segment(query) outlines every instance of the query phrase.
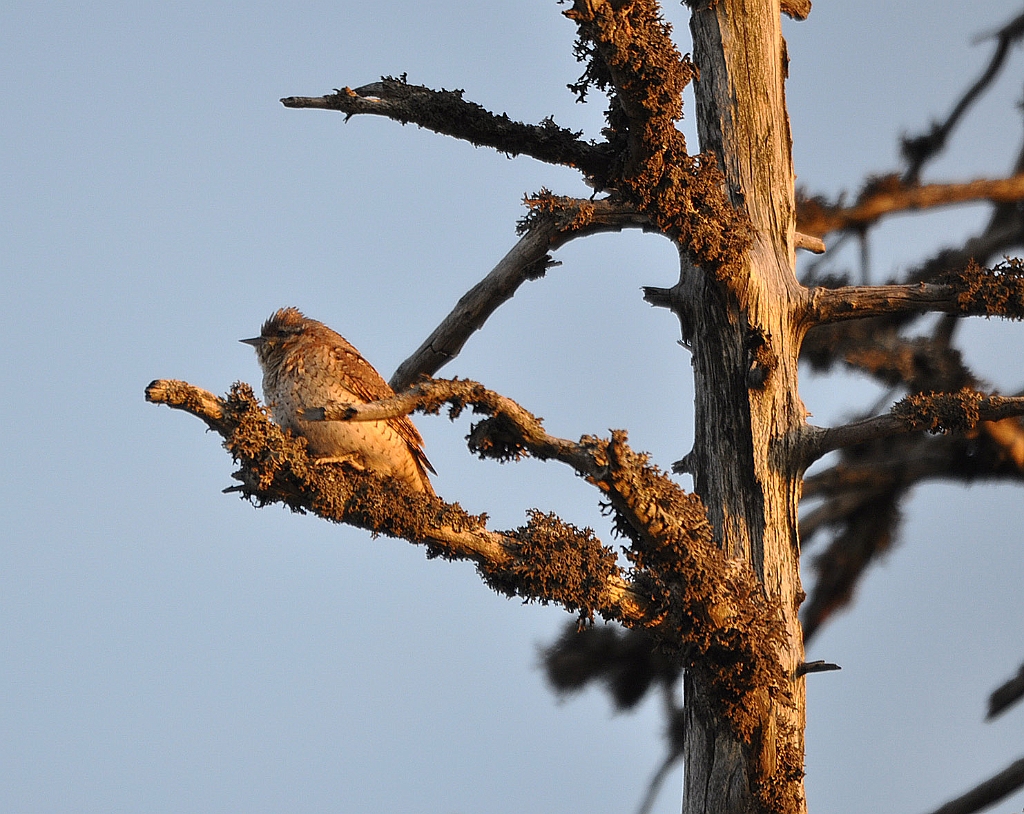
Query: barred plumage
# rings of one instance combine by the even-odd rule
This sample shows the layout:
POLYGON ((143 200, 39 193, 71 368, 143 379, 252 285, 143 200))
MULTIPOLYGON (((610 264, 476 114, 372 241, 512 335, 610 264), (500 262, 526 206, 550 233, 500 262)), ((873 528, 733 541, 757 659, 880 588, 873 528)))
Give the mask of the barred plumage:
POLYGON ((259 338, 240 340, 255 347, 263 375, 263 393, 274 418, 282 427, 306 438, 310 453, 321 460, 344 460, 379 474, 396 478, 413 490, 434 494, 426 471, 435 472, 423 452, 421 436, 407 415, 378 422, 304 421, 300 416, 301 409, 322 406, 329 401, 363 403, 383 399, 394 395, 392 388, 346 339, 320 322, 307 318, 297 308, 282 308, 264 323, 259 338))

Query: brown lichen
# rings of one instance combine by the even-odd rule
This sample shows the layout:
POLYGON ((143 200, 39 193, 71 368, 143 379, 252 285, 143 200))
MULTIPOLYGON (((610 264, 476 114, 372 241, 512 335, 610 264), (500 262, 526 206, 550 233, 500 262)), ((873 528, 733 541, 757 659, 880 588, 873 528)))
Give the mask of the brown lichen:
POLYGON ((913 431, 926 431, 933 434, 952 432, 965 432, 974 429, 980 418, 979 408, 986 397, 983 393, 965 387, 956 392, 946 393, 921 393, 909 396, 896 403, 892 408, 892 414, 906 423, 913 431))
POLYGON ((940 275, 935 281, 953 287, 957 296, 957 304, 961 314, 968 315, 996 316, 1013 319, 1024 319, 1024 261, 1017 258, 1010 258, 990 269, 982 267, 972 260, 964 269, 940 275))
POLYGON ((572 197, 555 195, 543 187, 538 193, 524 196, 523 202, 529 209, 528 214, 519 221, 516 228, 517 234, 523 235, 542 220, 553 220, 560 231, 571 232, 579 231, 594 221, 594 206, 591 202, 572 197))
POLYGON ((626 445, 624 432, 616 431, 603 450, 609 465, 606 478, 596 483, 608 496, 617 530, 633 542, 625 554, 633 564, 636 586, 646 586, 651 602, 651 632, 660 648, 678 658, 685 667, 704 669, 714 693, 711 699, 741 740, 748 744, 762 722, 764 711, 760 693, 781 694, 787 682, 776 657, 785 637, 779 609, 772 606, 752 570, 739 562, 728 560, 715 543, 705 509, 699 497, 685 492, 664 473, 626 445))
POLYGON ((500 593, 546 604, 556 602, 572 612, 578 612, 582 620, 592 622, 596 613, 607 607, 605 600, 609 580, 618 574, 617 557, 612 549, 603 545, 590 528, 581 529, 560 519, 553 514, 530 510, 528 523, 509 534, 515 541, 517 556, 508 564, 498 567, 482 563, 478 568, 486 583, 500 593))
POLYGON ((577 445, 547 436, 537 419, 515 403, 470 381, 420 384, 415 390, 425 409, 438 410, 445 396, 456 412, 468 406, 499 416, 506 432, 516 434, 522 452, 568 461, 606 496, 617 530, 633 542, 626 552, 633 566, 628 578, 620 570, 614 550, 602 544, 590 529, 581 529, 550 514, 532 510, 527 525, 503 534, 486 530, 486 517, 467 514, 459 505, 407 490, 395 483, 341 463, 318 462, 307 455, 305 442, 275 425, 248 385, 236 384, 224 400, 181 382, 179 387, 150 385, 149 399, 195 412, 225 437, 224 445, 240 465, 236 490, 259 505, 280 502, 294 509, 427 546, 429 556, 474 560, 489 585, 507 595, 540 602, 557 602, 589 621, 596 615, 646 629, 661 652, 679 666, 702 671, 716 708, 743 742, 751 745, 764 723, 768 700, 785 696, 785 681, 776 654, 783 638, 779 609, 771 605, 749 566, 727 559, 714 542, 703 504, 627 445, 625 432, 614 432, 609 440, 585 436, 577 445), (169 392, 182 404, 171 404, 169 392))
POLYGON ((752 237, 749 222, 726 198, 724 179, 714 155, 690 156, 676 123, 682 116, 682 92, 698 72, 689 57, 680 55, 671 37, 671 27, 662 19, 657 4, 646 0, 625 3, 594 3, 578 1, 565 15, 578 24, 577 58, 587 66, 573 89, 582 100, 592 87, 610 95, 604 134, 615 157, 604 176, 591 175, 596 189, 615 189, 664 233, 685 249, 696 265, 721 281, 737 275, 752 237))

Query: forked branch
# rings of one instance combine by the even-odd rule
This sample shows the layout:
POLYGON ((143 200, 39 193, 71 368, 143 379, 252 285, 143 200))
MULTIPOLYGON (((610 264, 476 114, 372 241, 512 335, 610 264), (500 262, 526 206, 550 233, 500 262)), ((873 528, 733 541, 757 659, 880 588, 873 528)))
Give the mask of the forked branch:
POLYGON ((282 430, 271 421, 246 384, 236 384, 225 400, 182 381, 156 380, 146 389, 146 399, 197 415, 223 437, 225 446, 242 468, 234 475, 242 484, 232 488, 260 504, 283 503, 295 511, 313 513, 324 518, 427 546, 429 556, 473 560, 488 583, 504 592, 543 602, 556 601, 588 618, 595 613, 633 625, 649 619, 650 600, 629 583, 616 563, 616 555, 587 530, 580 530, 549 515, 534 513, 527 525, 505 533, 488 530, 483 517, 468 514, 460 506, 399 488, 394 482, 344 465, 318 463, 306 454, 305 441, 282 430))

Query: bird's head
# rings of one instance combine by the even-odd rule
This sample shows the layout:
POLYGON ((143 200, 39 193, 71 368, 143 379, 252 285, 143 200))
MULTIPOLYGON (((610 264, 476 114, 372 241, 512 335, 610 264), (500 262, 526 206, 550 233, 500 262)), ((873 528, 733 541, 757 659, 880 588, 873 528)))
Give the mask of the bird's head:
POLYGON ((259 336, 238 341, 254 347, 261 365, 265 367, 276 359, 280 359, 298 339, 302 336, 313 321, 306 318, 296 307, 286 307, 275 312, 263 325, 259 336))

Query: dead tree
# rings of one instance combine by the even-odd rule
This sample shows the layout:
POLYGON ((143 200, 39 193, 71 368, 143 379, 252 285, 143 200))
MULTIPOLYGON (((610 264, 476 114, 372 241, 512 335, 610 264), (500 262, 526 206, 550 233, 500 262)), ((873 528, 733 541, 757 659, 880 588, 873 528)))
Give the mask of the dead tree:
MULTIPOLYGON (((472 559, 486 582, 501 593, 563 605, 586 623, 598 615, 640 635, 650 666, 639 670, 639 689, 686 675, 675 750, 685 758, 685 812, 803 812, 804 675, 833 665, 805 664, 798 512, 802 491, 823 501, 802 523, 805 539, 828 527, 843 529, 817 563, 822 575, 805 617, 811 631, 848 597, 864 566, 892 532, 899 500, 911 484, 925 477, 1020 477, 1023 399, 982 392, 951 346, 957 319, 973 315, 1024 318, 1024 267, 1012 261, 986 268, 993 254, 1021 242, 1021 176, 969 185, 920 186, 920 169, 956 122, 906 143, 908 170, 868 186, 853 206, 795 195, 785 94, 787 59, 779 13, 803 19, 811 6, 806 0, 692 2, 693 56, 680 54, 654 0, 576 0, 564 13, 577 27, 576 55, 585 67, 573 90, 581 101, 594 92, 607 97, 606 126, 597 142, 547 120, 531 125, 493 114, 456 91, 432 90, 395 77, 319 97, 288 97, 284 106, 383 116, 501 151, 577 169, 597 192, 589 201, 541 191, 529 197, 520 240, 391 378, 398 396, 368 405, 309 405, 309 415, 325 420, 371 420, 418 411, 482 414, 469 435, 470 451, 488 459, 558 459, 595 487, 625 545, 628 567, 594 534, 534 509, 520 528, 497 532, 453 502, 407 491, 372 474, 310 461, 302 441, 280 430, 244 384, 222 399, 184 382, 153 381, 146 398, 190 411, 219 433, 239 466, 237 491, 260 504, 274 502, 426 546, 429 556, 472 559), (692 357, 696 391, 694 448, 675 467, 694 475, 695 493, 690 495, 628 445, 625 432, 568 440, 551 436, 524 406, 473 381, 430 379, 521 284, 543 275, 559 245, 595 233, 627 228, 659 232, 679 248, 680 280, 671 289, 647 288, 646 299, 675 312, 692 357), (924 264, 899 284, 851 285, 817 272, 801 283, 796 272, 796 249, 824 250, 823 236, 864 231, 890 211, 981 198, 998 202, 991 227, 977 242, 924 264), (797 388, 800 358, 822 368, 841 363, 860 366, 907 393, 890 411, 831 429, 809 425, 797 388), (700 152, 690 151, 679 128, 683 89, 694 83, 700 152), (932 338, 907 339, 900 331, 927 312, 948 315, 932 338), (806 467, 836 449, 844 451, 841 463, 803 482, 806 467), (967 456, 965 443, 985 450, 967 456)), ((1018 19, 998 36, 1003 53, 1024 26, 1018 19)))

